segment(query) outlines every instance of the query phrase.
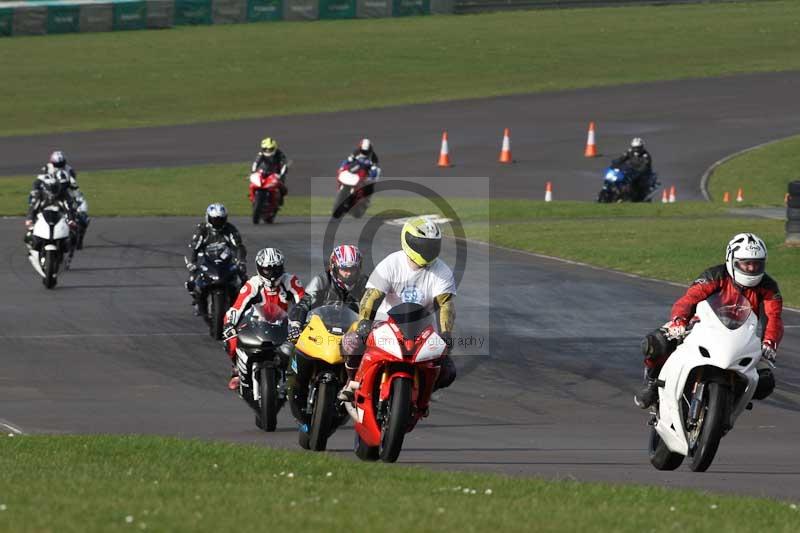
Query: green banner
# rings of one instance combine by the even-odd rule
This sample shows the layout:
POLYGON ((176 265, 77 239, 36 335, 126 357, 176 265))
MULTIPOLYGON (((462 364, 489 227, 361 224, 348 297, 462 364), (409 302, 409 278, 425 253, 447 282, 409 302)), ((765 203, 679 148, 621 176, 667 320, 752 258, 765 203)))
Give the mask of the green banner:
POLYGON ((320 0, 319 9, 319 15, 320 19, 334 19, 355 18, 356 14, 356 0, 320 0))
POLYGON ((0 8, 0 36, 12 36, 13 19, 13 9, 7 8, 0 8))
POLYGON ((197 25, 212 24, 212 15, 211 0, 176 0, 175 4, 174 25, 197 25))
POLYGON ((129 2, 115 2, 113 5, 113 31, 124 30, 135 30, 147 28, 147 6, 145 1, 131 1, 129 2))
POLYGON ((430 0, 394 0, 392 16, 401 16, 422 15, 430 13, 430 0))
POLYGON ((247 22, 254 22, 280 20, 283 18, 283 0, 248 0, 247 9, 247 22))
POLYGON ((76 5, 48 5, 47 10, 47 17, 46 30, 48 34, 62 33, 79 32, 80 28, 80 6, 76 5))

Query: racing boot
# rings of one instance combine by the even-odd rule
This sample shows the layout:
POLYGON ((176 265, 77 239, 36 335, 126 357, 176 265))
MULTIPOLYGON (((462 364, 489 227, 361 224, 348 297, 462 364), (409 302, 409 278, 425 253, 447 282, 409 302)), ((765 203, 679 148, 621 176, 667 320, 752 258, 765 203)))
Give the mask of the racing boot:
POLYGON ((645 386, 634 395, 634 402, 639 408, 646 409, 653 405, 658 398, 658 387, 657 385, 658 369, 652 368, 647 368, 645 376, 645 386))
POLYGON ((338 394, 337 399, 342 402, 347 402, 352 403, 355 399, 355 393, 360 386, 359 382, 353 380, 349 380, 348 382, 338 394))
POLYGON ((240 383, 240 379, 238 371, 235 366, 232 369, 232 374, 228 384, 228 389, 232 391, 238 390, 240 383))

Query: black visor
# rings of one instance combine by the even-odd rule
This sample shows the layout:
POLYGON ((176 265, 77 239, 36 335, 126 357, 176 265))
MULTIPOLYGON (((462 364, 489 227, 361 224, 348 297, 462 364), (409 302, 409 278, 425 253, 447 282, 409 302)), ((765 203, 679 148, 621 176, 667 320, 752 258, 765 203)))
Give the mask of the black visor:
POLYGON ((437 258, 441 250, 441 239, 433 239, 414 236, 410 234, 406 234, 406 241, 410 248, 421 256, 428 263, 437 258))
POLYGON ((257 266, 257 270, 259 275, 267 279, 273 280, 281 276, 284 272, 284 265, 274 265, 265 267, 257 266))
POLYGON ((227 219, 227 217, 209 217, 209 222, 214 228, 218 229, 222 228, 225 224, 227 219))

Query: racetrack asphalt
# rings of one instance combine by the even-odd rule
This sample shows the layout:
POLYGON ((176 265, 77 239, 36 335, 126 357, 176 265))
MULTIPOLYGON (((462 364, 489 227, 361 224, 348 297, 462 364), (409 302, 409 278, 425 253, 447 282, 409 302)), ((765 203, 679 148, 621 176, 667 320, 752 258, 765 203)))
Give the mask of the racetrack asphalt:
MULTIPOLYGON (((665 319, 679 287, 470 242, 458 300, 458 339, 485 339, 484 347, 456 349, 459 378, 432 406, 431 414, 408 436, 399 462, 439 469, 474 470, 570 479, 644 483, 800 499, 800 474, 796 459, 800 402, 799 314, 787 313, 788 331, 781 350, 778 393, 742 416, 734 430, 723 440, 715 463, 706 474, 655 472, 647 460, 648 415, 633 407, 631 395, 640 382, 639 338, 665 319)), ((203 321, 191 315, 182 256, 195 221, 187 218, 103 218, 93 221, 85 246, 53 291, 46 291, 26 260, 19 219, 0 219, 0 246, 8 252, 0 267, 0 280, 5 291, 0 310, 4 356, 0 361, 0 420, 28 433, 147 433, 214 439, 297 448, 295 425, 286 409, 280 413, 278 431, 268 435, 255 428, 251 411, 225 387, 229 369, 221 344, 208 337, 203 321)), ((275 227, 253 226, 244 220, 235 220, 251 250, 270 244, 280 246, 289 256, 288 268, 306 279, 321 266, 320 239, 327 221, 282 218, 275 227)), ((376 259, 397 248, 398 226, 382 225, 370 251, 376 259)), ((328 445, 334 454, 352 457, 352 428, 339 429, 328 445)), ((357 242, 362 224, 348 219, 339 229, 337 240, 357 242)), ((452 266, 454 243, 447 240, 443 256, 452 266)))
MULTIPOLYGON (((800 105, 797 98, 800 72, 785 72, 629 85, 337 113, 276 117, 189 125, 0 138, 0 175, 34 174, 52 149, 65 150, 78 171, 250 161, 255 155, 260 138, 275 136, 294 163, 288 183, 294 194, 306 194, 309 176, 331 176, 337 165, 362 136, 372 137, 386 177, 419 177, 468 176, 491 177, 493 197, 542 198, 546 181, 553 182, 555 199, 594 200, 600 188, 602 172, 610 159, 620 154, 634 136, 643 137, 653 156, 654 166, 665 186, 676 185, 679 200, 702 198, 699 184, 702 173, 713 163, 730 154, 767 141, 800 133, 800 105), (597 123, 597 141, 602 157, 589 159, 583 157, 588 121, 597 123), (510 128, 515 165, 497 164, 502 133, 505 127, 510 128), (442 130, 448 130, 453 169, 441 169, 436 166, 442 130)), ((442 192, 461 195, 465 192, 455 189, 442 192)))
MULTIPOLYGON (((647 461, 648 416, 632 406, 632 393, 640 384, 639 340, 643 334, 667 319, 668 308, 681 291, 680 287, 472 243, 458 298, 460 336, 489 339, 485 349, 456 351, 460 377, 431 408, 431 415, 408 436, 399 462, 427 467, 616 482, 633 482, 800 499, 800 473, 796 458, 800 401, 799 315, 787 312, 787 333, 780 353, 778 393, 742 416, 724 441, 709 473, 656 472, 647 461)), ((800 73, 782 73, 628 86, 332 114, 117 131, 0 138, 0 175, 31 173, 55 146, 65 149, 80 170, 162 166, 241 161, 252 157, 257 140, 266 134, 277 136, 295 162, 289 182, 296 194, 308 188, 309 176, 328 175, 356 138, 367 133, 374 138, 387 176, 491 176, 493 196, 540 198, 546 180, 554 181, 556 199, 593 199, 600 185, 600 172, 608 160, 582 158, 587 121, 597 120, 600 151, 615 156, 633 135, 644 136, 664 183, 677 183, 679 199, 700 198, 699 179, 706 168, 729 153, 776 138, 800 132, 800 106, 795 99, 800 73), (495 165, 502 128, 511 127, 515 166, 495 165), (443 128, 448 128, 455 168, 443 170, 434 167, 443 128)), ((209 338, 201 321, 190 314, 182 256, 196 221, 188 218, 94 219, 84 249, 54 291, 46 291, 27 262, 20 219, 0 219, 0 247, 8 252, 0 268, 5 295, 0 303, 4 357, 0 358, 0 422, 28 433, 148 433, 260 443, 296 449, 296 430, 287 411, 280 413, 278 432, 268 435, 256 429, 249 409, 224 387, 229 369, 220 345, 209 338)), ((289 266, 306 280, 319 269, 322 255, 318 241, 327 221, 280 218, 276 227, 254 227, 244 220, 236 220, 252 253, 261 246, 277 245, 289 254, 289 266)), ((375 258, 396 248, 397 226, 381 226, 372 247, 375 258)), ((351 457, 352 429, 340 430, 329 443, 333 453, 351 457)), ((360 225, 349 219, 342 227, 341 241, 359 234, 360 225)), ((452 242, 444 254, 452 261, 452 242)))

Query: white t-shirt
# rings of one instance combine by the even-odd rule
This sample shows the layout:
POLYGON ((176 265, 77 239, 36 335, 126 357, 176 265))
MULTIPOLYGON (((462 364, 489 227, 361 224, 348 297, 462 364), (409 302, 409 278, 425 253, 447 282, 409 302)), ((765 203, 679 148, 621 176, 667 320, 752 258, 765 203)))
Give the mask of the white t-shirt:
POLYGON ((437 295, 448 293, 456 295, 456 287, 453 274, 449 267, 441 260, 437 259, 425 268, 413 269, 404 251, 400 250, 389 255, 376 266, 369 279, 366 287, 377 289, 387 295, 378 310, 379 315, 385 313, 393 307, 402 303, 418 303, 432 313, 434 312, 434 299, 437 295))

